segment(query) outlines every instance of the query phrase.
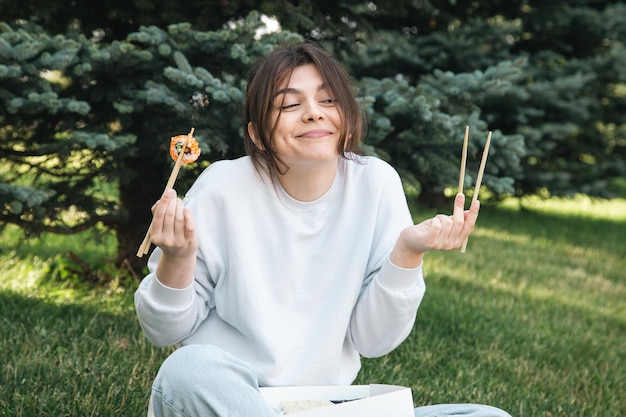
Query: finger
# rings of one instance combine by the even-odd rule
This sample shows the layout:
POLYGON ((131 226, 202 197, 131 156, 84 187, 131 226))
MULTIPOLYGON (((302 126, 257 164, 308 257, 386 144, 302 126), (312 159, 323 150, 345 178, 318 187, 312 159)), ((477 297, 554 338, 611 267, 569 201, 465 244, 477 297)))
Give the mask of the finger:
POLYGON ((169 237, 175 236, 177 212, 177 199, 169 199, 168 197, 166 208, 164 213, 162 225, 162 229, 163 233, 169 237))
POLYGON ((152 223, 150 233, 153 238, 161 234, 164 230, 166 226, 166 217, 172 200, 176 198, 176 193, 172 190, 167 190, 160 199, 155 205, 152 223))
POLYGON ((480 207, 480 201, 476 200, 472 202, 469 210, 465 212, 465 223, 463 229, 463 234, 467 237, 473 230, 479 213, 480 207))
POLYGON ((185 227, 184 230, 185 234, 185 238, 186 240, 190 240, 194 238, 195 232, 195 224, 193 216, 191 211, 189 208, 185 207, 183 212, 184 214, 185 227))
POLYGON ((456 218, 461 218, 462 221, 463 216, 465 200, 465 195, 462 193, 457 193, 454 201, 453 216, 456 218))
POLYGON ((448 236, 453 242, 459 239, 459 236, 463 229, 465 221, 464 209, 465 201, 465 195, 462 193, 458 193, 455 197, 454 204, 452 219, 452 226, 449 232, 448 236))
POLYGON ((464 212, 464 207, 465 197, 463 193, 457 193, 454 200, 453 214, 449 216, 441 215, 436 216, 439 220, 442 226, 442 229, 436 243, 435 247, 439 249, 447 249, 454 246, 459 239, 459 235, 463 229, 465 219, 464 212))
POLYGON ((433 217, 430 226, 429 233, 428 246, 432 248, 436 248, 440 246, 442 241, 446 240, 449 234, 451 220, 449 215, 438 214, 433 217))
POLYGON ((174 232, 174 236, 183 240, 186 232, 185 227, 185 207, 183 201, 177 198, 175 201, 175 216, 173 228, 174 232))

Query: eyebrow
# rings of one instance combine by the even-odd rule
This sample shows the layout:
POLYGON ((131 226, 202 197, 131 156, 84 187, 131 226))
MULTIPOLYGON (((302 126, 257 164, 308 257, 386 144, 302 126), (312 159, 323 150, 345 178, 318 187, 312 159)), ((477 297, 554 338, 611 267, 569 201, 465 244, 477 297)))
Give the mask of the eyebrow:
MULTIPOLYGON (((285 94, 303 94, 301 90, 294 88, 287 87, 279 90, 274 94, 274 98, 275 98, 280 95, 285 94)), ((326 84, 322 82, 317 88, 318 92, 328 88, 326 84)))

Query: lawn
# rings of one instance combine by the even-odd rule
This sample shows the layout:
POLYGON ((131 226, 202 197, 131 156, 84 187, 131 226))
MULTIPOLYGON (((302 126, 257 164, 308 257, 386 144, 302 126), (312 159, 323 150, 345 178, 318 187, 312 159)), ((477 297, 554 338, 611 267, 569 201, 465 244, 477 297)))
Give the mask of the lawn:
MULTIPOLYGON (((597 201, 582 197, 571 200, 510 200, 493 207, 484 207, 465 254, 458 252, 428 254, 425 273, 428 288, 412 335, 394 352, 382 358, 366 360, 356 383, 376 382, 411 386, 416 405, 444 402, 476 402, 493 404, 507 410, 514 416, 592 416, 615 417, 626 413, 626 200, 597 201)), ((22 241, 15 228, 4 231, 0 245, 0 416, 144 416, 150 385, 159 365, 171 350, 152 347, 142 336, 134 315, 131 289, 119 284, 118 280, 96 290, 77 286, 63 272, 69 250, 108 274, 115 273, 107 263, 113 253, 114 242, 105 236, 102 241, 90 234, 66 237, 46 236, 40 241, 22 241)), ((415 210, 416 221, 435 213, 415 210)))

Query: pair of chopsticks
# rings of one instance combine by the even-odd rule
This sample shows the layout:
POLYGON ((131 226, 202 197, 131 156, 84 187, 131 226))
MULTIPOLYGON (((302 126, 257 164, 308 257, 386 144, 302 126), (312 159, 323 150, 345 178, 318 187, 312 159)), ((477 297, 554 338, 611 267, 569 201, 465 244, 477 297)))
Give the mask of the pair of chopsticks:
MULTIPOLYGON (((481 185, 489 149, 492 133, 492 131, 488 131, 488 136, 483 151, 482 157, 476 182, 472 199, 472 203, 478 200, 479 192, 481 185)), ((467 149, 469 134, 469 126, 466 126, 463 146, 458 189, 458 193, 463 193, 463 189, 467 154, 467 149)), ((461 253, 465 253, 467 247, 468 237, 464 242, 461 248, 461 253)))
MULTIPOLYGON (((177 156, 176 162, 165 187, 164 192, 173 187, 183 161, 183 157, 189 141, 193 136, 195 130, 196 129, 192 127, 190 131, 186 137, 183 143, 180 151, 177 156)), ((149 252, 151 244, 149 228, 137 252, 136 256, 141 257, 149 252)))

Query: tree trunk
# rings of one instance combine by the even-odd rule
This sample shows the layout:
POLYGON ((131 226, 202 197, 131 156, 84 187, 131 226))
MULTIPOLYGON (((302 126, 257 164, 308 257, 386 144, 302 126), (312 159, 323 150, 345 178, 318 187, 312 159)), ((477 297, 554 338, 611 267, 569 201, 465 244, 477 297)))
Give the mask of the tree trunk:
POLYGON ((417 199, 418 204, 425 206, 425 207, 442 209, 450 207, 450 198, 445 195, 440 186, 431 185, 427 184, 423 184, 419 195, 417 199))
MULTIPOLYGON (((116 264, 130 266, 137 275, 141 277, 146 273, 145 269, 149 253, 141 258, 136 255, 152 220, 151 207, 161 196, 171 170, 170 160, 167 154, 167 147, 159 149, 162 155, 139 155, 133 158, 129 158, 124 161, 125 168, 136 173, 129 178, 120 179, 119 191, 120 195, 120 206, 126 210, 126 219, 113 227, 116 233, 118 244, 118 250, 116 264), (142 170, 138 172, 133 170, 137 168, 142 170)), ((153 136, 157 133, 149 133, 154 129, 147 127, 142 130, 148 133, 138 138, 138 142, 147 141, 154 141, 158 136, 153 136)), ((138 144, 138 149, 149 149, 150 147, 138 144)), ((155 249, 152 245, 151 250, 155 249)))

